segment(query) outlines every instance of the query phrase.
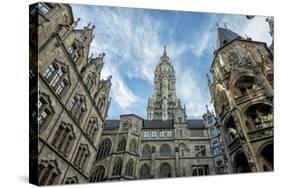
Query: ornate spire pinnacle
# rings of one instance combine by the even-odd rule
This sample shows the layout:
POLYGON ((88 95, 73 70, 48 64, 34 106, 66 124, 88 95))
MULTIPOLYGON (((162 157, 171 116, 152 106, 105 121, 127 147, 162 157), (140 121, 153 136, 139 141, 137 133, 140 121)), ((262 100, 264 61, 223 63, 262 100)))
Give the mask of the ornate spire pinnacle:
POLYGON ((166 47, 164 44, 164 49, 163 54, 161 58, 161 61, 164 61, 169 62, 169 58, 166 51, 166 47))
POLYGON ((166 47, 164 44, 164 49, 163 56, 167 56, 166 47))

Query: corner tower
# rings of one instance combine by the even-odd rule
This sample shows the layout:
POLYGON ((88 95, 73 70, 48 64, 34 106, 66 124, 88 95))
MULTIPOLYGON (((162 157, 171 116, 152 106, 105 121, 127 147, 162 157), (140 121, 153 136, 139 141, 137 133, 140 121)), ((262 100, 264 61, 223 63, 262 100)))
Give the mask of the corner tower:
POLYGON ((147 115, 148 120, 168 120, 175 119, 182 122, 186 119, 185 109, 182 108, 180 100, 176 96, 176 81, 174 67, 173 67, 167 54, 166 48, 164 45, 164 50, 159 62, 154 72, 154 89, 153 96, 148 100, 147 115))

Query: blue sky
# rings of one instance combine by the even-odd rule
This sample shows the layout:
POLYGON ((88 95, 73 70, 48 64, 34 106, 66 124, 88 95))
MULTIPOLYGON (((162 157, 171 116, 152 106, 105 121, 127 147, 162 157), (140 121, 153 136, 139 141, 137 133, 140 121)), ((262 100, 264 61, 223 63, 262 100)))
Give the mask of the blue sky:
POLYGON ((201 116, 206 110, 206 105, 212 106, 207 83, 206 75, 209 71, 213 58, 213 53, 216 43, 217 28, 216 23, 223 27, 224 23, 227 23, 227 27, 242 36, 250 36, 254 40, 265 42, 270 46, 271 40, 268 24, 263 16, 256 16, 251 21, 242 15, 219 14, 176 11, 170 11, 146 9, 126 8, 97 6, 81 5, 71 5, 73 10, 75 20, 79 17, 81 20, 78 25, 79 29, 90 23, 95 24, 95 37, 91 45, 91 52, 96 56, 102 52, 106 52, 104 69, 102 71, 102 78, 107 78, 108 75, 112 75, 112 86, 110 94, 112 98, 110 109, 108 114, 109 118, 119 118, 120 114, 134 113, 145 118, 146 114, 147 101, 153 92, 153 84, 154 70, 163 52, 163 46, 166 45, 168 55, 175 69, 176 75, 176 86, 177 96, 186 107, 188 117, 195 116, 201 116))

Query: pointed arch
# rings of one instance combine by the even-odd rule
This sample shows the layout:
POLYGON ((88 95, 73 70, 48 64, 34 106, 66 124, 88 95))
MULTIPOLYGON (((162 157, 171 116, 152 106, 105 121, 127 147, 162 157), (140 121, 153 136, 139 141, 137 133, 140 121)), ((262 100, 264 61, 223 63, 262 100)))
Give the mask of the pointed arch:
POLYGON ((119 142, 118 145, 117 151, 125 151, 126 147, 126 138, 124 137, 122 137, 119 142))
POLYGON ((101 165, 97 167, 96 167, 92 175, 91 182, 100 182, 105 180, 105 167, 101 165))
POLYGON ((123 161, 119 156, 115 161, 115 162, 113 167, 112 176, 120 176, 122 172, 122 169, 123 161))
POLYGON ((152 154, 152 150, 150 145, 146 144, 145 144, 142 150, 142 158, 151 158, 152 154))
POLYGON ((149 179, 150 177, 150 168, 147 164, 143 164, 140 169, 140 179, 149 179))
POLYGON ((59 168, 58 169, 58 164, 56 160, 52 160, 46 161, 48 160, 43 160, 39 162, 38 168, 38 184, 41 185, 52 185, 56 184, 59 179, 61 172, 59 168))
POLYGON ((97 155, 96 160, 100 160, 105 158, 109 156, 112 144, 111 140, 108 138, 107 138, 103 140, 100 145, 99 148, 97 155))
POLYGON ((126 166, 125 175, 129 176, 133 176, 134 168, 134 163, 133 159, 129 159, 129 161, 128 161, 126 166))
POLYGON ((162 163, 160 167, 159 176, 161 178, 173 177, 172 176, 172 169, 170 165, 171 164, 166 163, 162 163))
POLYGON ((167 144, 163 144, 162 146, 161 144, 160 151, 160 156, 163 157, 170 157, 171 155, 171 149, 169 145, 167 144))
POLYGON ((129 146, 129 151, 133 153, 137 153, 137 144, 136 139, 132 139, 129 146))

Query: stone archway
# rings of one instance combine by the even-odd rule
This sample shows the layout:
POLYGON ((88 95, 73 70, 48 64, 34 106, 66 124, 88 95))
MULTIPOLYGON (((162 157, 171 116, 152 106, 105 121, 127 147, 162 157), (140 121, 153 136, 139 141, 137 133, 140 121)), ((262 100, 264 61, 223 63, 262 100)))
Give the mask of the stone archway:
POLYGON ((246 155, 242 152, 238 152, 240 153, 237 153, 234 159, 234 169, 233 167, 234 173, 244 173, 251 172, 251 168, 250 168, 246 155))
POLYGON ((274 153, 273 149, 274 151, 273 143, 268 143, 270 144, 265 145, 263 148, 260 152, 258 156, 258 158, 260 166, 260 170, 263 171, 273 171, 274 167, 274 153))

